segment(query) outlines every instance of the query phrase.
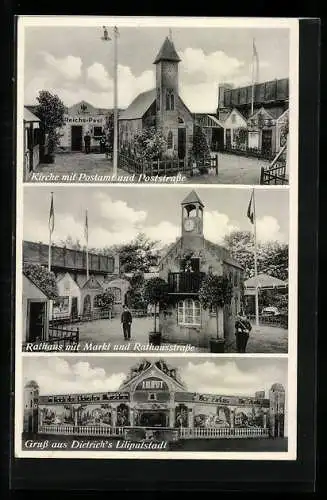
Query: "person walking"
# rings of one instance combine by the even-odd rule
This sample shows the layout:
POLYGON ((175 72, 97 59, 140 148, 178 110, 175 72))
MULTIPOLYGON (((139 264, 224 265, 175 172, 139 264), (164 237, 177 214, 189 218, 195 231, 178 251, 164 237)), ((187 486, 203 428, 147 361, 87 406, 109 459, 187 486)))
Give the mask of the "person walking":
POLYGON ((91 139, 90 133, 91 132, 87 131, 84 137, 84 141, 85 151, 86 154, 90 153, 90 149, 91 139))
POLYGON ((106 139, 105 135, 103 134, 100 139, 100 153, 103 154, 105 153, 105 149, 106 139))
POLYGON ((236 318, 235 325, 236 347, 238 353, 245 353, 246 351, 247 343, 249 338, 249 334, 252 329, 251 323, 243 313, 239 313, 236 318))
POLYGON ((121 317, 121 321, 123 328, 124 339, 126 340, 130 340, 131 338, 131 329, 132 319, 132 315, 126 304, 123 306, 123 311, 121 317))

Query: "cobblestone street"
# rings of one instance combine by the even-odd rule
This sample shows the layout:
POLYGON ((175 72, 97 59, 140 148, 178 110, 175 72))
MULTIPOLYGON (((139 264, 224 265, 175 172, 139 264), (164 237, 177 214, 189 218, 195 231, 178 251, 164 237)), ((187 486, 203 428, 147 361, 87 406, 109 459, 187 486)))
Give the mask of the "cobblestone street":
MULTIPOLYGON (((111 320, 100 320, 72 325, 75 327, 78 326, 80 333, 80 342, 82 346, 87 342, 92 342, 96 344, 109 343, 123 345, 122 350, 127 350, 127 343, 123 338, 122 326, 118 317, 111 320)), ((281 328, 261 325, 258 330, 254 325, 247 346, 247 353, 287 353, 288 347, 288 331, 281 328)), ((131 352, 135 343, 148 344, 149 340, 149 332, 154 330, 153 318, 134 318, 131 331, 131 341, 128 350, 131 352)), ((196 348, 193 352, 207 352, 209 350, 196 348)), ((236 352, 235 344, 228 349, 228 352, 236 352)))
MULTIPOLYGON (((106 159, 103 154, 92 153, 87 155, 83 153, 58 153, 55 158, 55 164, 41 164, 36 167, 34 172, 29 175, 27 182, 64 182, 68 183, 75 182, 92 182, 91 176, 112 176, 112 164, 111 160, 106 159)), ((218 155, 218 176, 208 174, 195 176, 187 178, 186 183, 231 184, 259 184, 260 180, 260 168, 269 164, 266 160, 261 160, 223 153, 218 155)), ((128 172, 118 169, 117 176, 132 176, 128 172)), ((126 178, 123 182, 133 182, 126 178)), ((134 183, 139 178, 136 174, 134 183)), ((93 182, 104 182, 99 180, 93 182)))

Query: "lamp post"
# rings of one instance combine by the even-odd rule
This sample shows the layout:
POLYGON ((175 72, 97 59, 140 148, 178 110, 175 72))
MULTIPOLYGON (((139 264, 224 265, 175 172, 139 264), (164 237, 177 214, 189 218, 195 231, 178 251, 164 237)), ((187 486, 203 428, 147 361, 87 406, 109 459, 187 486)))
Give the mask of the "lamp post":
MULTIPOLYGON (((114 30, 114 90, 114 129, 113 152, 113 175, 117 175, 118 155, 118 107, 117 109, 118 103, 118 87, 117 83, 118 61, 118 46, 117 41, 119 34, 118 28, 115 25, 114 30)), ((103 31, 104 29, 102 40, 105 41, 111 41, 111 38, 109 36, 107 27, 103 26, 103 31)))

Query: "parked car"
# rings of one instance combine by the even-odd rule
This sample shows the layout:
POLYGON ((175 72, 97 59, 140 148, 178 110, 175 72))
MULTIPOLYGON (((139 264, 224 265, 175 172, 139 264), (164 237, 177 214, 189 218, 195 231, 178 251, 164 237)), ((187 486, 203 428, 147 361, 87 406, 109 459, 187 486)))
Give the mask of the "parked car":
POLYGON ((262 309, 261 316, 274 316, 272 317, 280 316, 280 313, 277 307, 269 306, 271 307, 266 307, 262 309))

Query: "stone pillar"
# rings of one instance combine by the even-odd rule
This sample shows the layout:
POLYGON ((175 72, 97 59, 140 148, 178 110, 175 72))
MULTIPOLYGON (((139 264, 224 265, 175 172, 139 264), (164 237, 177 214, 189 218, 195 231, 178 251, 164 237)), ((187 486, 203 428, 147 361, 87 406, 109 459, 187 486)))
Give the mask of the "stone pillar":
POLYGON ((230 411, 230 427, 231 429, 234 428, 235 424, 235 408, 231 408, 230 411))
POLYGON ((194 426, 194 414, 193 407, 191 408, 189 408, 188 417, 188 426, 189 428, 193 428, 194 426))
POLYGON ((74 409, 74 425, 77 426, 78 426, 78 422, 79 424, 78 419, 79 421, 78 417, 79 411, 78 409, 74 409))
POLYGON ((169 427, 171 428, 175 427, 175 408, 173 407, 172 406, 169 410, 169 427))
POLYGON ((220 339, 224 339, 224 313, 223 308, 218 308, 218 335, 220 339))
POLYGON ((263 419, 263 426, 265 430, 267 427, 267 412, 268 411, 264 410, 263 419))
POLYGON ((41 426, 43 425, 43 413, 39 408, 38 413, 38 425, 41 426))
POLYGON ((112 413, 111 411, 112 419, 112 427, 115 427, 117 422, 117 411, 116 407, 112 407, 112 413))
POLYGON ((129 415, 130 425, 130 426, 134 426, 134 411, 131 407, 130 410, 129 415))

